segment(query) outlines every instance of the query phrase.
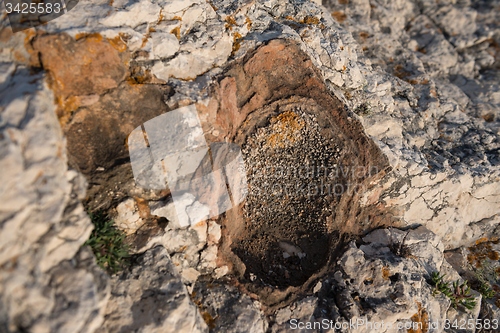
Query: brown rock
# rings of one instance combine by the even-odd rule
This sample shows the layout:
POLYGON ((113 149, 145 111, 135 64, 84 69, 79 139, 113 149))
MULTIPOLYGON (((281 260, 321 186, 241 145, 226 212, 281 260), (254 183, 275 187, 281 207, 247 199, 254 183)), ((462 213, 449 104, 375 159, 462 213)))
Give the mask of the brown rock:
POLYGON ((110 89, 116 88, 121 81, 125 79, 127 72, 127 67, 122 58, 120 52, 98 34, 95 34, 76 40, 65 34, 58 35, 44 35, 36 38, 33 45, 40 54, 43 67, 51 73, 53 88, 61 98, 65 99, 71 96, 101 94, 110 89))
POLYGON ((126 145, 126 139, 133 129, 147 121, 169 110, 164 102, 164 95, 168 94, 169 88, 156 85, 131 85, 124 81, 118 88, 100 98, 98 102, 87 107, 81 108, 73 117, 64 130, 67 137, 67 145, 69 162, 71 166, 81 171, 87 178, 90 184, 88 195, 91 209, 101 208, 106 210, 114 202, 120 201, 124 196, 129 195, 128 190, 133 188, 133 176, 129 161, 128 149, 126 145))
POLYGON ((163 96, 167 91, 159 86, 147 85, 131 85, 124 82, 119 88, 106 95, 102 96, 98 102, 87 107, 80 108, 65 128, 65 132, 67 136, 70 164, 86 175, 91 175, 99 167, 106 169, 118 164, 124 159, 128 159, 128 151, 125 144, 127 136, 139 125, 167 111, 167 107, 163 102, 163 96))
POLYGON ((124 80, 128 73, 127 59, 128 55, 123 52, 123 48, 116 48, 116 41, 110 42, 98 34, 81 36, 77 41, 64 33, 56 35, 42 35, 33 40, 33 49, 39 54, 41 65, 49 74, 49 82, 56 96, 56 101, 58 105, 58 115, 63 125, 73 112, 77 110, 80 105, 80 100, 74 96, 81 96, 98 94, 99 95, 117 87, 120 82, 124 80))

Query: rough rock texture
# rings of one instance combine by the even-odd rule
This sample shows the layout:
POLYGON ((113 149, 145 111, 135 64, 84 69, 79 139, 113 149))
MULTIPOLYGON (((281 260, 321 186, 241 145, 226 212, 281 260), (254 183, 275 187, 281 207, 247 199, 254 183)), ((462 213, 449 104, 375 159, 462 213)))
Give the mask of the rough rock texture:
POLYGON ((498 59, 499 55, 494 46, 499 36, 498 26, 491 23, 491 10, 498 7, 498 2, 475 2, 471 7, 466 3, 444 2, 440 4, 426 1, 380 3, 369 6, 367 1, 324 4, 335 13, 345 13, 344 25, 358 42, 363 51, 360 60, 366 80, 365 93, 358 96, 352 92, 345 97, 354 110, 358 110, 367 131, 380 145, 389 158, 397 176, 387 178, 386 191, 379 199, 391 206, 401 206, 401 218, 410 224, 415 223, 423 224, 440 236, 447 249, 469 244, 476 237, 479 224, 482 231, 494 236, 498 220, 499 166, 498 114, 498 79, 486 87, 483 78, 499 75, 495 61, 485 62, 477 61, 468 55, 481 45, 488 50, 489 59, 498 59), (484 117, 490 111, 490 116, 484 117))
MULTIPOLYGON (((386 212, 376 204, 366 206, 363 211, 359 209, 359 197, 386 172, 387 160, 363 132, 360 124, 347 113, 340 101, 331 95, 306 55, 293 43, 281 40, 273 40, 232 65, 228 72, 229 76, 222 79, 217 89, 216 103, 209 103, 207 113, 215 119, 210 124, 219 135, 244 146, 248 160, 253 161, 249 156, 264 154, 267 150, 274 151, 274 158, 282 159, 281 164, 275 163, 275 167, 283 169, 283 173, 303 173, 305 168, 319 168, 326 163, 318 156, 336 153, 336 163, 341 171, 326 183, 336 194, 321 194, 319 177, 298 183, 292 176, 277 177, 278 169, 275 170, 275 177, 263 180, 273 187, 294 188, 293 193, 276 195, 274 200, 271 191, 253 182, 255 178, 265 177, 265 169, 262 165, 260 170, 248 166, 249 192, 248 202, 251 206, 256 188, 263 191, 262 203, 268 207, 260 209, 260 214, 267 214, 280 221, 266 221, 255 214, 249 214, 239 206, 220 220, 225 232, 221 248, 221 259, 247 282, 254 282, 252 274, 259 278, 253 283, 248 283, 251 290, 257 285, 266 286, 259 291, 255 290, 269 304, 275 304, 289 298, 290 293, 297 293, 310 283, 311 275, 325 268, 329 260, 337 255, 338 248, 343 246, 343 236, 361 233, 361 224, 369 215, 373 227, 386 223, 386 212), (311 122, 308 136, 310 151, 301 160, 290 157, 288 162, 286 155, 299 156, 292 148, 280 147, 280 137, 286 133, 278 131, 266 136, 265 124, 274 122, 300 112, 321 124, 315 131, 311 122), (315 205, 300 188, 316 184, 318 192, 315 205), (283 258, 283 247, 302 248, 293 252, 302 253, 299 265, 296 258, 283 258), (251 145, 252 141, 260 132, 264 132, 264 144, 251 145), (314 138, 320 136, 324 142, 323 148, 314 147, 314 138), (314 211, 304 209, 307 205, 314 206, 314 211), (315 213, 319 221, 312 225, 315 213), (286 201, 297 201, 292 206, 286 201)), ((286 124, 286 131, 291 130, 294 125, 286 124)), ((294 149, 307 149, 305 143, 294 149)), ((326 166, 331 169, 337 168, 333 164, 326 166)), ((299 139, 299 135, 294 133, 294 138, 299 139)))
POLYGON ((488 289, 494 292, 492 296, 485 298, 481 305, 481 309, 480 318, 500 318, 500 299, 497 294, 500 289, 500 282, 498 278, 500 274, 500 248, 498 239, 490 240, 486 238, 476 240, 475 244, 469 247, 462 247, 445 253, 445 258, 461 276, 472 282, 472 287, 477 290, 488 289))
POLYGON ((329 245, 326 217, 332 214, 334 189, 320 189, 322 179, 326 184, 335 183, 336 148, 324 144, 329 141, 321 136, 318 125, 313 118, 298 110, 287 111, 272 119, 270 127, 260 128, 255 135, 248 138, 247 144, 243 151, 247 169, 249 191, 244 209, 245 218, 251 221, 248 225, 248 236, 234 248, 245 263, 247 270, 258 278, 271 284, 278 285, 302 284, 328 259, 329 245), (316 167, 315 171, 299 170, 305 160, 309 160, 311 168, 316 167), (297 168, 288 168, 282 167, 280 171, 276 170, 276 166, 297 166, 297 168))
MULTIPOLYGON (((495 235, 500 234, 500 73, 500 1, 348 0, 323 0, 323 6, 307 1, 194 0, 82 1, 68 13, 37 29, 11 34, 4 15, 0 20, 0 153, 1 158, 0 217, 0 327, 2 331, 65 332, 175 331, 289 331, 294 318, 304 321, 327 319, 341 324, 353 318, 396 323, 428 323, 420 332, 443 332, 442 327, 432 328, 432 323, 445 319, 498 318, 499 288, 492 299, 477 298, 478 304, 472 311, 454 310, 445 297, 430 295, 429 274, 438 269, 451 279, 470 278, 478 290, 478 276, 499 263, 495 235), (361 177, 348 172, 340 182, 360 185, 355 192, 338 198, 324 222, 327 263, 291 284, 284 272, 278 284, 257 277, 270 268, 247 270, 248 260, 235 249, 253 246, 248 217, 242 218, 243 204, 220 218, 177 229, 169 190, 147 192, 134 184, 125 144, 128 133, 145 121, 174 108, 195 103, 208 142, 244 142, 289 108, 300 106, 318 118, 324 133, 340 149, 338 159, 344 171, 362 166, 361 177), (80 249, 92 230, 80 200, 91 210, 104 210, 114 215, 118 227, 125 231, 138 259, 129 271, 108 280, 93 262, 87 249, 80 249), (381 229, 357 239, 381 225, 411 229, 381 229), (358 240, 342 251, 342 245, 352 237, 358 240), (89 183, 86 197, 83 174, 89 183), (375 166, 377 174, 366 172, 375 166)), ((303 251, 298 234, 283 240, 262 242, 300 269, 313 252, 303 251)), ((490 284, 498 287, 498 276, 488 274, 490 284)))
POLYGON ((191 299, 166 250, 159 245, 136 258, 136 265, 131 271, 115 276, 111 282, 112 286, 111 295, 106 307, 105 320, 102 328, 96 332, 207 332, 207 327, 191 299))
MULTIPOLYGON (((443 332, 445 318, 476 319, 479 315, 480 302, 476 306, 472 311, 466 313, 450 308, 450 300, 441 294, 432 296, 432 287, 428 282, 432 272, 439 271, 446 275, 449 280, 461 279, 459 275, 444 258, 443 253, 444 247, 437 236, 424 227, 404 232, 394 228, 377 230, 364 237, 361 244, 350 243, 346 251, 339 260, 335 271, 321 281, 316 288, 317 297, 310 297, 277 311, 274 320, 273 332, 283 332, 294 325, 290 318, 306 322, 321 322, 328 319, 328 327, 337 328, 341 332, 398 332, 412 329, 416 332, 443 332), (420 325, 420 330, 415 329, 420 325)), ((481 301, 481 296, 476 292, 473 297, 481 301)), ((329 330, 324 326, 324 332, 329 330)))
POLYGON ((212 331, 233 333, 240 332, 264 333, 269 326, 261 309, 261 304, 257 301, 252 300, 249 296, 243 294, 236 288, 227 284, 228 281, 215 282, 205 281, 201 279, 197 283, 192 294, 194 302, 199 306, 201 312, 209 327, 212 331))
POLYGON ((19 64, 3 62, 1 68, 0 99, 2 103, 0 118, 0 167, 1 171, 0 192, 0 291, 2 298, 0 305, 0 332, 94 332, 103 322, 103 308, 109 296, 109 288, 106 275, 97 267, 89 249, 79 249, 89 236, 92 229, 91 223, 83 208, 81 201, 85 194, 86 183, 81 174, 68 169, 65 144, 56 116, 53 94, 43 81, 43 75, 30 72, 29 68, 19 64))

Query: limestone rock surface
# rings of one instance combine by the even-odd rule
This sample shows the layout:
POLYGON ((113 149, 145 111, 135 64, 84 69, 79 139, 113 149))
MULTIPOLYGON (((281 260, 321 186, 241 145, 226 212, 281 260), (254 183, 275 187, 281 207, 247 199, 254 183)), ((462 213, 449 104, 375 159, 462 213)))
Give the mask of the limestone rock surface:
MULTIPOLYGON (((401 332, 412 325, 422 325, 411 332, 460 332, 443 326, 444 320, 491 320, 500 317, 499 239, 500 227, 500 1, 353 0, 293 1, 161 0, 80 0, 74 9, 41 27, 12 34, 5 14, 0 19, 0 323, 1 332, 289 332, 299 323, 326 322, 331 326, 317 330, 327 332, 373 332, 372 324, 385 322, 379 332, 401 332), (233 209, 223 216, 185 227, 177 226, 170 190, 141 189, 134 181, 126 144, 128 133, 152 118, 186 105, 196 105, 206 138, 214 142, 231 142, 264 125, 258 115, 271 119, 274 112, 298 105, 334 121, 328 136, 342 148, 335 152, 348 170, 377 168, 375 176, 357 178, 348 172, 342 180, 359 190, 330 203, 343 209, 335 217, 345 227, 339 235, 330 215, 322 232, 346 247, 323 247, 322 266, 302 279, 299 287, 286 282, 294 279, 283 273, 278 287, 259 276, 260 272, 289 272, 266 265, 251 272, 234 250, 245 231, 233 209), (85 210, 108 212, 127 236, 134 260, 130 268, 109 278, 97 265, 89 249, 83 246, 93 228, 85 210), (476 305, 471 309, 453 308, 448 297, 434 293, 430 278, 433 271, 445 274, 448 281, 470 281, 476 305), (490 297, 483 297, 478 291, 486 285, 491 287, 490 297), (349 324, 353 320, 366 323, 353 328, 349 324)), ((297 245, 278 239, 287 249, 287 265, 299 271, 313 259, 297 245)), ((254 265, 271 262, 252 258, 254 265)))
POLYGON ((193 298, 195 303, 199 304, 200 309, 204 317, 208 319, 208 325, 211 331, 236 333, 241 332, 263 333, 267 331, 268 324, 264 314, 261 309, 261 304, 257 301, 242 293, 236 288, 223 283, 213 283, 201 280, 197 283, 193 291, 193 298))
POLYGON ((103 323, 103 308, 109 296, 109 288, 106 275, 97 267, 91 251, 81 247, 91 233, 92 225, 81 203, 86 191, 86 182, 82 175, 68 168, 65 143, 55 112, 54 96, 40 74, 34 74, 24 65, 3 62, 0 89, 0 99, 2 103, 0 117, 0 178, 0 267, 0 332, 93 332, 103 323))
POLYGON ((104 326, 96 332, 208 332, 207 326, 191 300, 189 294, 167 252, 163 247, 159 246, 147 251, 136 259, 138 264, 131 270, 113 278, 111 296, 106 306, 104 326))

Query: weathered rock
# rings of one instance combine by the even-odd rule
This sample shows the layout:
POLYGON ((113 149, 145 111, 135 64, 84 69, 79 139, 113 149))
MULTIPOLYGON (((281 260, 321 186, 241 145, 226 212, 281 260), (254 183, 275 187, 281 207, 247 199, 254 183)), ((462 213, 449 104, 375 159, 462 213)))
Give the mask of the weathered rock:
POLYGON ((5 332, 27 331, 32 332, 92 332, 102 324, 103 312, 109 293, 106 276, 96 265, 92 255, 85 249, 79 249, 89 236, 93 226, 80 203, 85 193, 86 182, 79 173, 68 169, 65 144, 55 113, 54 96, 45 83, 41 74, 31 74, 29 69, 21 65, 3 63, 0 87, 0 99, 2 103, 0 118, 0 167, 2 171, 0 184, 0 292, 2 296, 0 303, 0 331, 5 332))
POLYGON ((36 321, 39 321, 27 330, 34 332, 94 332, 103 325, 104 308, 108 302, 110 289, 107 275, 95 263, 94 255, 90 249, 86 247, 80 250, 72 260, 65 261, 48 272, 52 277, 48 287, 53 293, 54 300, 52 312, 49 317, 43 316, 36 321))
POLYGON ((337 270, 322 280, 322 284, 317 296, 311 296, 275 312, 275 322, 272 331, 280 332, 300 328, 306 333, 306 323, 315 323, 317 331, 331 332, 335 331, 346 332, 395 332, 413 329, 414 332, 442 332, 445 319, 458 320, 478 318, 482 297, 476 292, 472 292, 477 302, 473 311, 456 310, 450 307, 450 300, 442 294, 433 295, 433 286, 429 284, 431 273, 437 271, 447 275, 447 281, 461 278, 446 261, 443 256, 444 247, 437 236, 423 227, 404 232, 398 229, 379 229, 367 235, 359 246, 352 242, 339 260, 337 270))
POLYGON ((191 299, 166 250, 161 245, 147 251, 136 258, 136 265, 131 270, 115 276, 111 280, 111 297, 106 306, 104 325, 96 332, 204 332, 208 331, 207 326, 191 299))
MULTIPOLYGON (((276 311, 274 318, 276 324, 271 327, 272 332, 288 332, 292 327, 295 331, 299 325, 298 323, 314 322, 319 320, 314 314, 318 306, 318 298, 310 296, 296 302, 289 306, 276 311)), ((333 303, 331 308, 337 308, 333 303)), ((307 330, 305 329, 299 329, 299 332, 307 330)))
MULTIPOLYGON (((448 249, 470 244, 477 223, 493 220, 492 224, 498 224, 498 122, 494 120, 499 108, 497 97, 498 84, 493 82, 498 69, 494 63, 479 56, 477 62, 469 54, 479 47, 488 48, 492 41, 498 40, 498 25, 491 23, 491 10, 499 3, 478 1, 471 5, 452 2, 440 4, 426 1, 381 3, 367 8, 368 1, 352 2, 325 1, 325 5, 338 17, 341 11, 345 17, 341 25, 350 31, 362 48, 358 53, 358 63, 367 83, 364 93, 348 90, 344 100, 361 118, 367 132, 388 156, 395 172, 380 184, 384 190, 377 189, 366 195, 366 201, 377 200, 401 211, 400 218, 410 224, 415 223, 423 224, 440 236, 448 249), (353 18, 364 18, 359 25, 353 18)), ((496 59, 499 55, 492 48, 489 54, 496 59)), ((491 236, 492 229, 484 229, 491 236)))
POLYGON ((40 60, 42 67, 51 74, 51 79, 52 88, 57 96, 64 100, 71 96, 99 95, 116 87, 123 81, 128 70, 120 56, 120 51, 111 44, 102 42, 102 35, 78 36, 76 40, 66 35, 55 36, 48 35, 37 37, 33 44, 35 51, 40 53, 40 60))
POLYGON ((135 85, 128 83, 122 83, 118 88, 102 97, 96 96, 95 102, 87 106, 79 106, 78 112, 73 116, 65 128, 71 158, 70 162, 84 174, 89 175, 97 174, 95 178, 101 173, 123 163, 119 160, 128 159, 128 151, 125 143, 127 137, 133 129, 148 120, 166 111, 166 106, 162 108, 163 95, 169 91, 152 85, 135 85), (99 168, 105 168, 101 171, 95 170, 99 168))
MULTIPOLYGON (((228 60, 242 57, 255 47, 271 39, 282 38, 296 41, 311 59, 332 91, 353 110, 357 110, 367 132, 387 154, 395 171, 380 184, 385 190, 366 194, 367 203, 382 202, 389 208, 406 212, 393 220, 409 224, 421 222, 443 237, 447 248, 463 245, 471 224, 496 216, 498 212, 496 201, 489 198, 497 193, 498 138, 490 123, 485 124, 460 112, 466 108, 469 99, 460 96, 459 102, 449 93, 463 76, 474 85, 459 85, 470 96, 485 96, 474 100, 472 110, 488 105, 487 109, 469 114, 493 120, 498 104, 493 63, 485 56, 477 60, 482 69, 492 73, 478 78, 493 83, 477 90, 477 71, 466 70, 476 61, 465 55, 468 48, 495 44, 484 41, 497 38, 498 30, 486 12, 495 5, 476 4, 474 8, 460 4, 430 5, 426 2, 411 2, 409 6, 400 1, 370 7, 368 1, 334 3, 325 1, 325 6, 337 16, 344 15, 343 27, 338 26, 323 8, 307 3, 249 3, 239 10, 220 0, 211 6, 200 1, 178 5, 145 4, 142 13, 126 24, 125 15, 134 15, 140 3, 117 11, 117 4, 99 3, 92 9, 94 21, 82 22, 73 11, 46 26, 48 32, 65 32, 79 39, 82 49, 99 38, 95 33, 103 35, 101 42, 119 46, 112 53, 133 54, 134 71, 144 73, 142 82, 154 82, 154 74, 175 87, 175 93, 168 102, 172 107, 189 99, 193 102, 206 98, 204 90, 228 60), (427 198, 419 198, 416 193, 423 190, 398 185, 413 183, 412 177, 428 176, 444 181, 424 181, 431 187, 427 198), (164 54, 156 47, 159 36, 176 36, 179 45, 172 46, 177 52, 164 54), (482 197, 474 195, 475 189, 487 185, 493 190, 482 197), (455 20, 468 29, 461 32, 449 24, 455 20), (190 85, 178 79, 191 78, 206 73, 190 85), (450 137, 447 133, 456 132, 457 125, 463 135, 450 137), (455 232, 450 234, 449 227, 453 222, 455 232), (473 208, 490 205, 486 210, 473 208), (477 17, 486 18, 482 24, 477 17), (461 190, 454 191, 459 182, 461 190), (434 193, 443 193, 439 199, 434 193), (231 51, 227 53, 228 40, 231 51), (411 21, 407 31, 403 29, 411 21)), ((98 152, 110 150, 96 147, 98 152)), ((174 39, 163 37, 170 43, 174 39)))
POLYGON ((500 252, 500 246, 497 238, 493 239, 481 238, 474 245, 467 248, 463 247, 445 253, 445 258, 461 276, 467 279, 475 290, 481 291, 483 298, 479 315, 480 318, 490 320, 497 318, 500 313, 500 286, 499 282, 500 272, 500 264, 499 260, 500 252))
POLYGON ((236 288, 220 282, 215 283, 201 280, 196 285, 193 291, 193 299, 195 303, 199 305, 200 310, 209 327, 212 332, 232 332, 230 333, 242 332, 263 333, 267 331, 268 324, 262 311, 260 303, 241 293, 236 288))
MULTIPOLYGON (((210 309, 204 319, 219 330, 265 330, 268 320, 271 331, 290 331, 292 318, 308 321, 330 320, 341 325, 353 318, 396 323, 427 323, 430 332, 436 319, 498 318, 498 297, 484 301, 471 312, 455 311, 444 296, 433 297, 426 279, 437 269, 452 279, 469 278, 478 272, 467 267, 468 249, 478 238, 498 235, 500 218, 499 87, 500 50, 499 1, 411 1, 325 0, 322 7, 308 1, 142 1, 135 2, 99 0, 95 2, 82 1, 71 11, 34 31, 12 34, 7 27, 0 30, 0 149, 2 176, 0 199, 0 326, 5 331, 91 332, 101 325, 107 297, 106 280, 80 247, 92 229, 79 201, 83 196, 81 175, 68 170, 64 143, 55 113, 67 139, 69 164, 87 177, 90 186, 85 203, 93 210, 103 209, 115 214, 120 227, 127 232, 136 252, 145 252, 131 271, 112 279, 113 297, 106 308, 109 315, 101 331, 164 331, 162 326, 207 331, 184 286, 192 290, 203 274, 216 279, 234 272, 244 282, 241 289, 255 297, 273 295, 262 309, 243 294, 223 285, 213 291, 198 284, 203 292, 200 308, 210 309), (325 224, 343 235, 365 233, 379 226, 423 226, 408 233, 395 229, 375 231, 342 253, 330 247, 323 253, 331 259, 296 289, 281 290, 261 283, 262 271, 251 267, 231 252, 241 239, 255 246, 259 237, 245 237, 241 215, 228 211, 224 221, 204 221, 184 229, 175 224, 168 189, 153 192, 135 186, 124 143, 129 132, 146 121, 169 110, 192 103, 198 108, 207 140, 213 142, 239 140, 240 144, 269 118, 292 104, 317 111, 321 123, 345 153, 341 158, 348 166, 353 160, 391 172, 357 180, 367 187, 352 196, 345 196, 333 208, 338 214, 325 224), (449 254, 454 269, 443 260, 443 250, 461 249, 449 254), (334 127, 325 126, 328 110, 332 113, 334 127), (232 312, 222 303, 240 301, 232 312), (160 294, 163 286, 179 298, 160 294), (171 300, 154 307, 151 302, 161 299, 171 300), (249 316, 230 322, 245 310, 249 316), (141 308, 150 312, 138 316, 141 308)), ((314 253, 280 238, 274 249, 300 261, 314 253)), ((344 239, 331 232, 333 241, 344 239)), ((356 331, 371 331, 365 325, 356 331)), ((7 18, 0 18, 3 28, 7 18)))

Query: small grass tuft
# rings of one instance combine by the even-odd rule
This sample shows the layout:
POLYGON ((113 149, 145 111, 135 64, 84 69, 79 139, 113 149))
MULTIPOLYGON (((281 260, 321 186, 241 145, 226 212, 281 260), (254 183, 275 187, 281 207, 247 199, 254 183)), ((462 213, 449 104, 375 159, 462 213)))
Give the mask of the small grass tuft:
POLYGON ((109 219, 106 215, 99 211, 94 213, 88 213, 95 227, 91 234, 89 239, 83 244, 90 246, 95 254, 98 265, 108 272, 109 274, 113 274, 125 268, 129 261, 129 247, 124 243, 125 235, 115 227, 113 220, 109 219))
POLYGON ((437 295, 437 294, 441 293, 445 295, 450 298, 451 298, 452 294, 449 284, 443 281, 445 275, 440 275, 439 272, 433 272, 431 275, 431 284, 435 286, 434 287, 432 291, 433 296, 437 295))

